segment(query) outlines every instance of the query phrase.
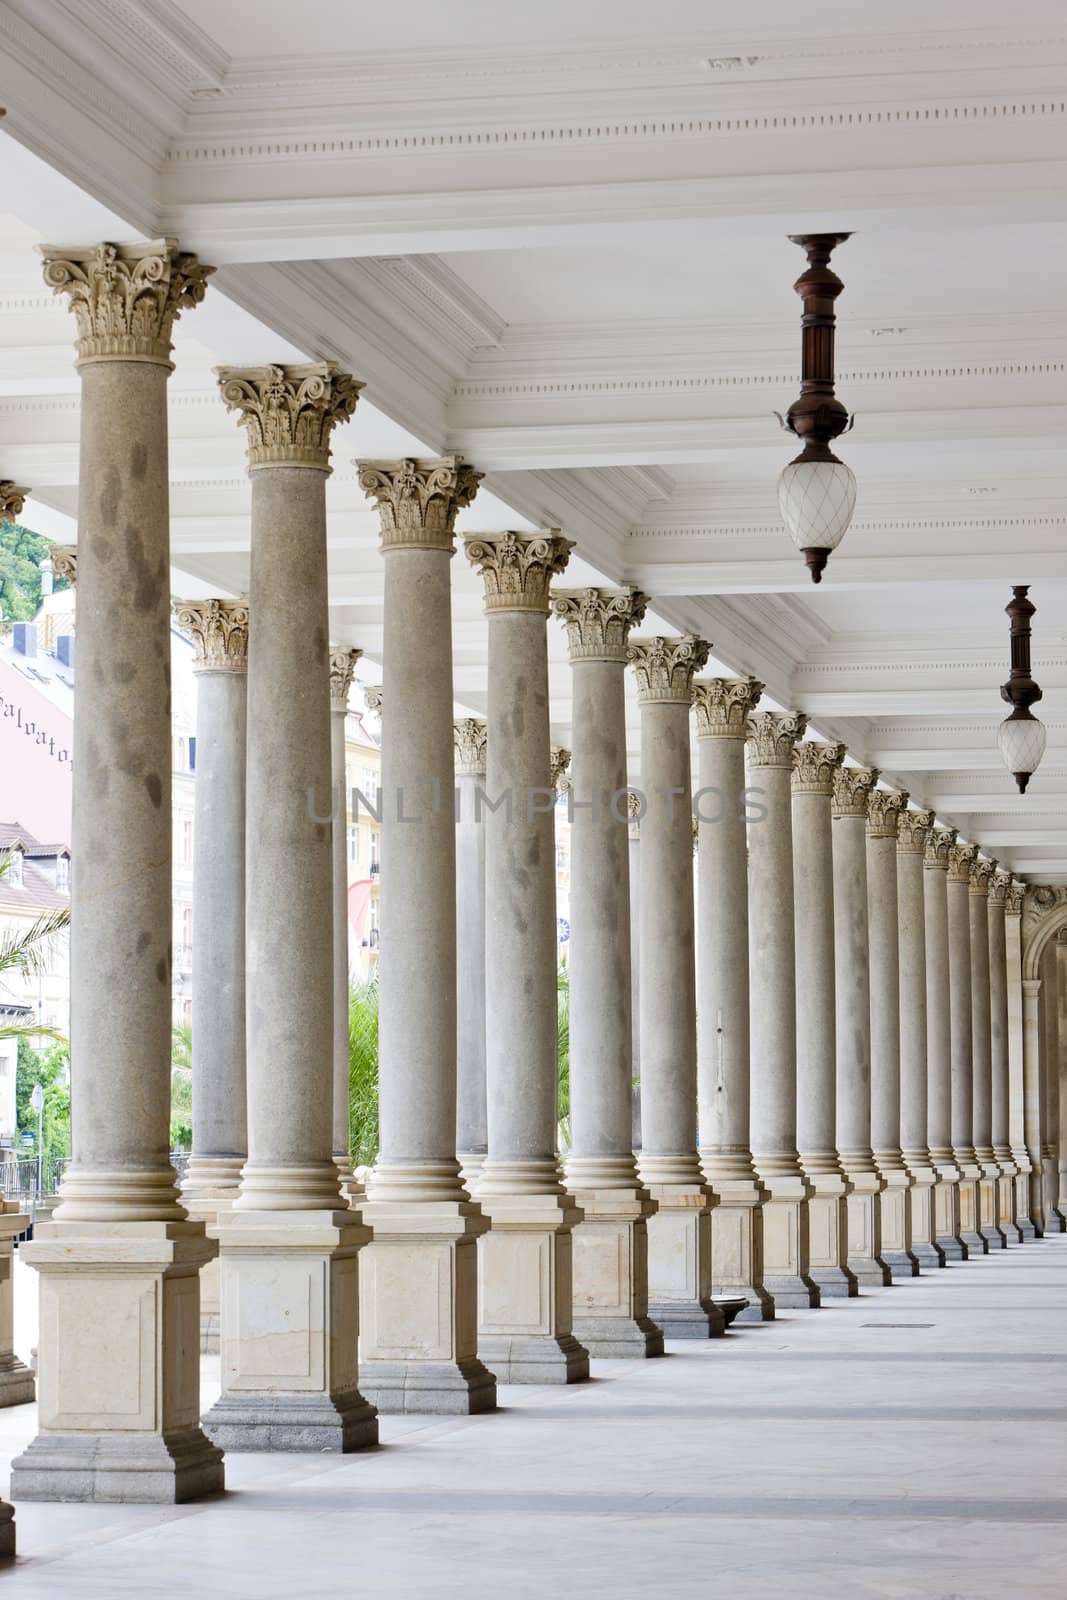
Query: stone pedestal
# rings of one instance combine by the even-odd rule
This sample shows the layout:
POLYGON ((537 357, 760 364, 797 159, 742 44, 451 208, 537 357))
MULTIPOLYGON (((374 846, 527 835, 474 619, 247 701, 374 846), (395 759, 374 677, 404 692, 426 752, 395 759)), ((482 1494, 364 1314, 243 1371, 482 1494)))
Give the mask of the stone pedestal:
POLYGON ((568 1189, 585 1220, 573 1231, 574 1335, 593 1357, 629 1359, 662 1355, 664 1331, 649 1318, 647 1221, 655 1215, 656 1203, 643 1188, 628 1183, 621 1187, 585 1187, 573 1160, 567 1164, 568 1189))
POLYGON ((763 1281, 763 1205, 768 1193, 756 1176, 750 1148, 750 991, 748 957, 748 901, 744 750, 748 718, 763 690, 757 679, 718 679, 698 680, 694 686, 698 756, 698 788, 693 802, 698 825, 697 1064, 698 1142, 703 1171, 718 1203, 711 1213, 711 1286, 714 1297, 743 1296, 747 1305, 735 1320, 741 1322, 771 1320, 775 1305, 763 1281))
POLYGON ((930 830, 924 856, 924 926, 926 951, 927 1057, 927 1128, 931 1163, 937 1176, 934 1192, 935 1243, 949 1262, 965 1260, 968 1252, 960 1234, 959 1175, 952 1148, 951 1076, 951 1014, 947 882, 950 855, 957 832, 934 827, 930 830))
MULTIPOLYGON (((13 1352, 13 1263, 14 1239, 29 1226, 29 1216, 21 1213, 15 1201, 0 1201, 0 1408, 30 1403, 35 1399, 35 1374, 13 1352)), ((3 1514, 0 1510, 0 1554, 3 1554, 3 1514)))
POLYGON ((973 1016, 969 897, 972 866, 977 857, 977 847, 957 842, 950 847, 947 884, 949 981, 951 1056, 952 1143, 955 1163, 959 1171, 960 1236, 970 1255, 986 1253, 988 1245, 980 1230, 980 1203, 979 1186, 982 1174, 973 1144, 973 1016))
POLYGON ((589 1354, 573 1335, 573 1232, 583 1216, 568 1194, 529 1194, 483 1196, 482 1209, 492 1226, 479 1243, 480 1291, 478 1345, 480 1354, 500 1383, 564 1384, 582 1381, 589 1376, 589 1354))

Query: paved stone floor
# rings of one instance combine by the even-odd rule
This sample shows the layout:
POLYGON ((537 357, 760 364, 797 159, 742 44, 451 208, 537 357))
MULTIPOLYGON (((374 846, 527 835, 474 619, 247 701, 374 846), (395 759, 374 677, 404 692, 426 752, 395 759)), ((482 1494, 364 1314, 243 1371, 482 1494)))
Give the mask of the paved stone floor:
MULTIPOLYGON (((24 1600, 107 1600, 161 1596, 211 1600, 328 1600, 377 1595, 393 1600, 655 1600, 676 1595, 758 1600, 920 1600, 1063 1600, 1067 1593, 1067 1237, 1047 1239, 811 1312, 797 1312, 704 1346, 672 1345, 662 1361, 595 1364, 593 1382, 567 1390, 507 1388, 498 1415, 458 1420, 384 1419, 384 1448, 353 1457, 230 1456, 226 1497, 181 1508, 19 1505, 19 1559, 7 1580, 24 1600)), ((6 1487, 8 1461, 34 1431, 32 1406, 0 1413, 0 1484, 6 1487)), ((25 1305, 33 1279, 20 1266, 16 1289, 25 1305)), ((205 1362, 205 1399, 214 1397, 214 1371, 205 1362)))

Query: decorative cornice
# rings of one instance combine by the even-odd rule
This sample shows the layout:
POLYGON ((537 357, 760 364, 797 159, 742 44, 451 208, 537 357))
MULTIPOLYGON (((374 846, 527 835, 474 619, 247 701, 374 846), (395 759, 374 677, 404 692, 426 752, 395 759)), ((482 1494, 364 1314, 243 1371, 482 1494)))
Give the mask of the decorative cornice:
POLYGON ((11 480, 0 480, 0 523, 15 523, 23 510, 25 500, 31 492, 28 488, 17 485, 11 480))
POLYGON ((957 837, 957 829, 947 829, 935 826, 931 829, 924 854, 924 867, 933 870, 947 870, 950 864, 950 856, 957 837))
POLYGON ((985 898, 989 895, 992 880, 997 868, 997 862, 993 859, 986 859, 978 857, 972 864, 969 883, 971 894, 985 898))
POLYGON ((833 791, 834 773, 842 764, 847 748, 843 743, 808 741, 798 743, 793 749, 792 794, 813 794, 830 796, 833 791))
POLYGON ((487 768, 487 722, 478 718, 457 719, 453 724, 455 759, 455 769, 457 774, 484 776, 487 768))
POLYGON ((379 685, 375 686, 365 685, 362 691, 366 709, 376 715, 381 716, 383 696, 383 686, 379 685))
POLYGON ((906 791, 892 791, 875 788, 869 793, 867 811, 867 835, 871 838, 887 838, 896 840, 898 835, 898 818, 908 805, 909 796, 906 791))
POLYGON ((998 868, 992 875, 989 885, 989 905, 998 909, 1002 908, 1006 911, 1008 898, 1013 882, 1011 872, 998 868))
POLYGON ((1026 884, 1012 880, 1006 892, 1005 905, 1006 915, 1021 917, 1026 893, 1026 884))
POLYGON ((381 522, 382 550, 405 548, 441 549, 453 553, 453 530, 458 511, 472 502, 483 476, 457 455, 438 458, 405 458, 397 460, 357 460, 360 486, 366 495, 377 500, 381 522))
POLYGON ((552 578, 565 570, 574 543, 560 536, 558 528, 531 535, 509 531, 494 535, 469 536, 464 540, 467 558, 483 578, 485 611, 489 614, 506 611, 519 611, 549 614, 549 589, 552 578))
POLYGON ((247 430, 249 469, 274 465, 308 467, 329 472, 330 435, 334 426, 351 418, 363 385, 329 361, 310 365, 267 366, 247 369, 223 367, 216 369, 220 392, 228 410, 241 412, 239 424, 247 430))
POLYGON ((710 649, 709 643, 693 635, 630 639, 627 654, 637 680, 639 704, 660 703, 682 704, 687 707, 692 704, 694 675, 706 664, 710 649))
POLYGON ((78 365, 100 360, 145 361, 170 366, 172 326, 182 310, 203 301, 208 276, 216 269, 201 264, 195 254, 180 252, 175 239, 165 238, 145 244, 116 244, 105 242, 89 247, 39 246, 44 262, 44 280, 54 293, 66 293, 78 326, 78 365))
POLYGON ((567 792, 572 785, 568 774, 573 752, 563 747, 552 744, 550 756, 550 785, 561 793, 567 792))
POLYGON ((329 674, 331 710, 342 715, 347 714, 349 694, 354 677, 356 665, 363 652, 359 649, 344 647, 333 647, 330 652, 329 661, 329 674))
POLYGON ((868 798, 878 781, 880 771, 872 767, 850 767, 842 766, 835 770, 832 803, 832 816, 836 818, 848 816, 867 818, 868 798))
POLYGON ((643 619, 647 605, 647 597, 631 585, 621 590, 591 587, 576 591, 557 592, 550 597, 551 610, 566 626, 570 662, 589 660, 627 662, 629 630, 643 619))
POLYGON ((957 882, 970 886, 972 869, 978 854, 978 846, 956 841, 949 849, 948 873, 949 882, 957 882))
POLYGON ((692 692, 698 739, 716 737, 743 740, 747 737, 749 717, 758 703, 764 688, 764 684, 754 677, 739 678, 717 678, 697 680, 692 684, 692 692))
POLYGON ((928 846, 928 842, 934 823, 935 811, 926 809, 905 809, 898 816, 897 845, 898 853, 924 855, 928 846))
POLYGON ((808 719, 805 713, 756 712, 749 716, 747 742, 748 761, 751 767, 783 768, 792 771, 795 744, 802 739, 807 726, 808 719))
POLYGON ((194 672, 243 673, 247 671, 249 616, 249 601, 212 598, 202 601, 179 602, 175 609, 176 624, 190 633, 195 646, 194 672))
POLYGON ((76 584, 77 570, 77 545, 52 545, 48 553, 52 563, 53 572, 56 577, 67 579, 73 588, 76 584))

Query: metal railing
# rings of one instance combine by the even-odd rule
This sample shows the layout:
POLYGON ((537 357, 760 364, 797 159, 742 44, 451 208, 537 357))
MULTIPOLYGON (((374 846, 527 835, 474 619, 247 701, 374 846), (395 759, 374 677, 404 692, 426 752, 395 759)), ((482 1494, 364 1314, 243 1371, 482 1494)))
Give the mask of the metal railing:
POLYGON ((62 1181, 63 1174, 69 1158, 52 1158, 42 1163, 40 1196, 38 1196, 38 1170, 36 1156, 17 1156, 0 1162, 0 1190, 5 1201, 17 1201, 22 1205, 28 1205, 38 1197, 45 1198, 56 1194, 62 1181))

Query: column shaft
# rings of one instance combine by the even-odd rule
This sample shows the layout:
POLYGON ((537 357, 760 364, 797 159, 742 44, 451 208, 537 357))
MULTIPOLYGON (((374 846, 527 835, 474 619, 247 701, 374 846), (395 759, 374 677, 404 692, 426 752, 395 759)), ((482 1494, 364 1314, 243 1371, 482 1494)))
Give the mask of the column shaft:
POLYGON ((1009 1086, 1009 1133, 1012 1156, 1017 1172, 1015 1180, 1015 1222, 1025 1242, 1036 1237, 1040 1214, 1039 1196, 1034 1195, 1036 1175, 1033 1168, 1026 1132, 1024 1005, 1022 970, 1022 911, 1025 886, 1013 881, 1007 891, 1005 910, 1005 935, 1007 975, 1009 1086))
POLYGON ((1058 1027, 1057 1031, 1058 1045, 1056 1056, 1051 1068, 1050 1100, 1055 1116, 1056 1136, 1053 1145, 1053 1155, 1057 1170, 1056 1209, 1067 1225, 1067 927, 1058 930, 1056 945, 1056 979, 1058 1027))
POLYGON ((1059 979, 1056 940, 1047 941, 1041 957, 1041 981, 1040 1000, 1042 1031, 1041 1049, 1042 1145, 1043 1197, 1045 1233, 1064 1231, 1064 1220, 1058 1205, 1059 1191, 1058 1158, 1060 1129, 1059 1082, 1059 1060, 1062 1044, 1059 1026, 1059 979))
POLYGON ((948 1260, 966 1260, 967 1248, 960 1236, 959 1172, 952 1145, 951 1076, 951 995, 949 949, 947 879, 950 854, 956 838, 956 830, 932 829, 924 856, 924 896, 927 963, 926 986, 927 1010, 927 1093, 928 1139, 937 1179, 934 1194, 936 1243, 948 1260))
POLYGON ((346 735, 348 695, 361 651, 343 647, 331 649, 329 665, 332 795, 332 814, 333 1068, 332 1157, 340 1175, 342 1192, 352 1203, 362 1198, 362 1189, 354 1176, 350 1151, 350 1083, 349 1004, 350 982, 348 898, 348 797, 346 735))
POLYGON ((980 1170, 979 1193, 979 1228, 989 1248, 1004 1248, 1007 1240, 997 1225, 997 1188, 1000 1172, 994 1157, 992 1138, 992 1067, 991 988, 988 899, 990 882, 996 863, 980 859, 973 863, 969 895, 971 971, 973 1091, 973 1125, 976 1156, 980 1170))
POLYGON ((487 1148, 486 1067, 486 827, 484 795, 486 791, 486 722, 475 717, 454 722, 455 772, 457 802, 456 850, 457 1046, 457 1093, 456 1146, 464 1183, 471 1192, 484 1165, 487 1148))
POLYGON ((960 1236, 970 1252, 983 1253, 989 1248, 980 1231, 979 1165, 974 1147, 973 1106, 973 1027, 970 916, 969 906, 971 869, 978 853, 975 846, 957 843, 951 847, 948 874, 948 942, 950 991, 952 1139, 955 1160, 960 1172, 960 1236))
POLYGON ((995 1220, 1000 1231, 1008 1243, 1020 1242, 1022 1236, 1016 1221, 1016 1181, 1018 1173, 1010 1145, 1009 1099, 1010 1093, 1008 976, 1006 941, 1006 899, 1011 883, 1010 873, 997 872, 991 877, 988 901, 988 925, 991 1061, 991 1123, 992 1145, 997 1165, 995 1220))
POLYGON ((899 949, 900 1033, 900 1136, 902 1155, 911 1183, 911 1251, 923 1269, 944 1266, 946 1257, 936 1241, 935 1184, 937 1179, 928 1142, 927 960, 924 894, 924 857, 934 818, 932 810, 905 810, 899 814, 897 845, 897 890, 899 949))
POLYGON ((1045 1203, 1043 1163, 1044 1121, 1043 1072, 1043 1049, 1040 994, 1042 979, 1022 979, 1023 1002, 1024 1108, 1025 1137, 1031 1168, 1030 1191, 1030 1214, 1037 1236, 1044 1235, 1048 1222, 1045 1203))

